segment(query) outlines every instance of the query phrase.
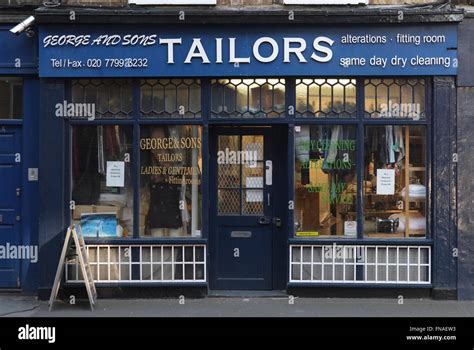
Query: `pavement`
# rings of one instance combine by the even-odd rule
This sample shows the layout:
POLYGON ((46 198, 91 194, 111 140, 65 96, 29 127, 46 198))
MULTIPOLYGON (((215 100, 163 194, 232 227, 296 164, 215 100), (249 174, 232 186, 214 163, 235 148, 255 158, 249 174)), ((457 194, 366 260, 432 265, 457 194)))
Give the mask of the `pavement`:
POLYGON ((95 310, 91 311, 88 300, 79 300, 73 305, 57 300, 49 313, 47 301, 38 301, 36 297, 15 295, 0 295, 0 317, 6 317, 474 317, 474 301, 443 301, 427 299, 369 299, 329 298, 304 298, 284 296, 254 296, 250 297, 228 296, 210 296, 198 299, 178 298, 154 299, 98 299, 95 310))

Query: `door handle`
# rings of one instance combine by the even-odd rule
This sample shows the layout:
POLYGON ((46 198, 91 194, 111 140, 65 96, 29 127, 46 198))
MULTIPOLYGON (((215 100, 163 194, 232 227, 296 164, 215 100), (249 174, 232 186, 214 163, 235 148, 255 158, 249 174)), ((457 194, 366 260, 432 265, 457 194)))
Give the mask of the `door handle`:
POLYGON ((261 225, 267 225, 271 224, 271 218, 264 216, 259 218, 258 223, 261 225))
POLYGON ((272 160, 266 160, 265 165, 266 174, 265 179, 267 187, 272 185, 272 177, 273 169, 272 160))

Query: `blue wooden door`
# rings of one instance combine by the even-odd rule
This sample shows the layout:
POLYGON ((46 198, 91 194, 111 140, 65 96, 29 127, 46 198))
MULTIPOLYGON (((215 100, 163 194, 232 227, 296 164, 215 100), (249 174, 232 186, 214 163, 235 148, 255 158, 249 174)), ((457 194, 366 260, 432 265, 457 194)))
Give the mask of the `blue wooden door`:
POLYGON ((239 128, 217 128, 211 137, 210 150, 211 173, 210 180, 211 215, 210 246, 210 288, 215 289, 268 290, 272 289, 272 234, 274 223, 273 217, 271 140, 269 127, 241 127, 239 128))
POLYGON ((21 197, 21 128, 12 126, 0 126, 0 288, 18 288, 20 279, 20 262, 18 258, 12 255, 15 249, 20 243, 21 197))

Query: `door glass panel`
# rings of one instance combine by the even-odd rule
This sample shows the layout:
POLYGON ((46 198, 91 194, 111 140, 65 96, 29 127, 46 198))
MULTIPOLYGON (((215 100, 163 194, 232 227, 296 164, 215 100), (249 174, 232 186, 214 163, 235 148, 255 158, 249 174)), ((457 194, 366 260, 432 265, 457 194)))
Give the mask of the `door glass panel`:
POLYGON ((264 179, 264 139, 263 135, 220 135, 218 139, 217 165, 218 193, 218 215, 263 215, 263 202, 264 193, 263 189, 264 179))
POLYGON ((232 164, 219 164, 219 169, 218 184, 219 188, 240 188, 240 166, 232 164))
POLYGON ((242 215, 263 215, 263 190, 251 189, 253 190, 245 190, 243 194, 242 209, 242 215))
POLYGON ((255 166, 247 165, 243 166, 243 181, 242 186, 246 188, 263 188, 264 169, 263 162, 258 162, 255 166))
POLYGON ((219 143, 218 148, 219 146, 219 151, 223 150, 224 152, 227 147, 230 151, 238 151, 240 147, 239 142, 240 144, 240 140, 239 136, 235 135, 220 135, 219 138, 219 143))
POLYGON ((242 151, 245 151, 249 157, 255 160, 262 161, 263 159, 263 155, 264 145, 263 141, 264 137, 261 135, 245 135, 243 136, 242 137, 242 151))
POLYGON ((218 201, 219 211, 219 215, 240 215, 240 190, 236 190, 218 189, 218 195, 219 199, 218 201))

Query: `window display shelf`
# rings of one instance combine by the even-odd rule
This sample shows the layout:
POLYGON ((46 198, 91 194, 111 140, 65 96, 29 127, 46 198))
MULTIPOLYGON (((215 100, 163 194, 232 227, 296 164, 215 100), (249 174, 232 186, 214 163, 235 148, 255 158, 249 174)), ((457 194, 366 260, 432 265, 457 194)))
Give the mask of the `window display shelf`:
POLYGON ((370 238, 395 238, 412 237, 416 237, 420 238, 421 237, 425 237, 425 231, 423 230, 414 230, 410 231, 410 233, 406 237, 404 232, 391 233, 387 233, 373 232, 365 233, 365 237, 366 236, 370 238))
POLYGON ((402 238, 404 237, 404 233, 403 232, 397 233, 386 233, 372 232, 368 232, 370 233, 366 233, 365 235, 370 238, 402 238))
POLYGON ((426 168, 424 167, 409 167, 409 171, 426 171, 426 168))
MULTIPOLYGON (((393 214, 406 212, 404 210, 400 210, 396 209, 398 210, 381 210, 371 211, 367 211, 364 213, 366 216, 378 214, 393 214)), ((412 209, 408 211, 414 213, 420 212, 418 211, 420 210, 412 209)), ((356 214, 356 212, 346 212, 349 214, 356 214)))

